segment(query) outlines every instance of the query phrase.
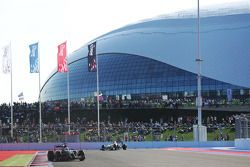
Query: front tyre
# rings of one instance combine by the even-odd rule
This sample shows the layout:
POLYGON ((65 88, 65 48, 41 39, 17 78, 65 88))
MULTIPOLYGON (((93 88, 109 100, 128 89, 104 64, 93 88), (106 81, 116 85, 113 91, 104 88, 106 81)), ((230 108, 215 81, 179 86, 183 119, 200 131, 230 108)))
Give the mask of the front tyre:
POLYGON ((81 149, 78 153, 79 160, 82 161, 86 158, 84 153, 81 149))
POLYGON ((104 151, 105 150, 105 146, 103 145, 102 145, 100 150, 104 151))
POLYGON ((127 149, 127 145, 123 144, 122 147, 123 150, 126 150, 127 149))

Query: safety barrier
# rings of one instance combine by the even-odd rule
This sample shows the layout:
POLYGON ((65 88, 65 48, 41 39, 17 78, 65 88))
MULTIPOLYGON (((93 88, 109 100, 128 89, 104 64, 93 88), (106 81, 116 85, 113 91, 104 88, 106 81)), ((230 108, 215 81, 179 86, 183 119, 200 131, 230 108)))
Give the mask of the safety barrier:
POLYGON ((240 139, 235 139, 235 146, 237 149, 250 150, 250 138, 244 138, 240 139))
MULTIPOLYGON (((158 148, 179 147, 234 147, 234 141, 217 141, 197 142, 192 142, 194 141, 186 142, 177 142, 161 141, 155 142, 146 141, 144 142, 125 142, 127 145, 129 149, 151 148, 158 148)), ((0 146, 0 150, 46 150, 53 149, 54 145, 60 144, 62 143, 1 143, 0 146)), ((95 149, 100 149, 102 145, 111 144, 108 142, 81 142, 77 143, 67 143, 67 144, 70 148, 77 149, 90 149, 88 150, 95 149)))

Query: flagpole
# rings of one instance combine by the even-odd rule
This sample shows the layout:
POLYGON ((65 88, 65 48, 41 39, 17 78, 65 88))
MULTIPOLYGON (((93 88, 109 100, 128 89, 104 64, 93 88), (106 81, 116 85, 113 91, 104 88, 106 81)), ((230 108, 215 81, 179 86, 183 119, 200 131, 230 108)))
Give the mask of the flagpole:
MULTIPOLYGON (((41 71, 40 66, 40 50, 38 46, 38 55, 39 61, 38 59, 39 63, 39 118, 40 130, 39 128, 40 132, 40 137, 39 142, 42 143, 42 122, 41 107, 41 89, 40 74, 41 71)), ((38 44, 39 46, 39 41, 38 44)))
POLYGON ((13 140, 13 89, 12 74, 12 56, 11 45, 11 41, 10 43, 10 49, 11 63, 11 137, 13 140))
POLYGON ((97 114, 98 122, 98 138, 100 142, 100 122, 99 107, 99 75, 98 60, 98 56, 96 53, 96 67, 97 73, 96 78, 97 76, 97 112, 98 116, 97 114))

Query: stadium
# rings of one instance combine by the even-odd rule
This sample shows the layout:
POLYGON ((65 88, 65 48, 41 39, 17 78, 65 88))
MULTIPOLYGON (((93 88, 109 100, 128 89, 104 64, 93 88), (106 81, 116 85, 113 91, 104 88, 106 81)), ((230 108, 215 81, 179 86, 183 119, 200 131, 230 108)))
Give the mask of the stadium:
MULTIPOLYGON (((71 130, 78 135, 77 141, 110 141, 114 140, 139 141, 159 140, 172 141, 180 140, 189 141, 193 140, 192 126, 197 123, 197 110, 196 106, 197 88, 197 66, 196 62, 197 52, 197 21, 194 15, 185 13, 174 16, 164 16, 128 25, 98 37, 69 55, 68 61, 69 67, 69 79, 70 115, 71 130), (97 134, 97 73, 88 71, 88 44, 96 41, 99 74, 100 128, 101 135, 97 134)), ((235 115, 250 112, 250 77, 249 54, 250 14, 249 10, 230 10, 223 13, 213 12, 202 12, 200 26, 202 70, 202 123, 208 127, 208 140, 235 140, 235 115)), ((43 125, 41 129, 43 136, 42 140, 46 142, 64 141, 67 136, 68 123, 67 74, 58 72, 54 69, 41 89, 42 109, 41 115, 43 125)), ((15 138, 10 137, 10 106, 3 103, 0 107, 3 127, 1 128, 2 142, 38 142, 39 134, 38 135, 39 124, 38 103, 14 103, 16 124, 14 131, 15 138)))
MULTIPOLYGON (((174 16, 164 16, 128 25, 98 37, 69 55, 69 88, 71 129, 82 132, 79 141, 110 141, 115 139, 129 141, 165 140, 169 141, 184 140, 193 140, 192 125, 197 123, 197 109, 196 105, 197 89, 197 66, 196 62, 197 52, 197 16, 186 14, 174 16), (97 103, 96 99, 97 85, 97 73, 88 71, 88 45, 96 41, 99 74, 100 106, 101 135, 97 136, 97 103)), ((200 47, 202 63, 202 80, 201 84, 202 96, 202 123, 208 127, 208 140, 235 140, 235 115, 250 112, 250 77, 249 56, 250 12, 242 10, 235 10, 223 13, 209 12, 203 12, 200 22, 200 47)), ((43 104, 42 121, 47 124, 53 122, 62 123, 63 129, 67 129, 68 110, 67 93, 67 74, 57 72, 55 68, 41 89, 41 96, 43 104)), ((58 134, 63 135, 62 131, 58 124, 58 134)), ((39 116, 33 115, 37 120, 39 116)))
MULTIPOLYGON (((115 109, 125 109, 170 108, 195 108, 197 92, 197 65, 195 61, 197 54, 197 21, 195 16, 186 15, 175 17, 169 17, 165 16, 129 25, 110 32, 99 37, 90 42, 97 41, 97 50, 99 74, 100 105, 102 110, 115 109)), ((233 111, 249 111, 250 83, 249 52, 250 16, 249 12, 241 11, 224 13, 224 14, 208 12, 203 14, 201 20, 200 46, 202 62, 202 90, 203 106, 226 106, 231 105, 233 111), (235 108, 235 104, 239 106, 235 108)), ((79 104, 83 110, 93 109, 96 108, 95 96, 96 88, 96 73, 88 71, 87 44, 73 53, 69 57, 69 68, 70 98, 72 105, 79 104)), ((48 106, 53 106, 53 109, 62 110, 67 109, 67 75, 53 71, 42 88, 41 97, 43 102, 47 102, 48 106)))
POLYGON ((250 113, 250 58, 249 53, 250 35, 250 11, 236 10, 224 13, 204 12, 201 19, 201 44, 202 70, 202 117, 202 123, 207 126, 208 134, 208 142, 193 141, 193 125, 197 123, 196 99, 197 95, 197 66, 196 62, 197 52, 197 24, 195 16, 186 13, 175 16, 164 16, 125 26, 98 37, 71 54, 68 59, 69 69, 71 124, 72 133, 68 133, 67 90, 67 74, 53 71, 41 89, 42 107, 42 126, 39 127, 38 103, 14 103, 15 116, 14 136, 10 138, 10 106, 6 104, 0 105, 1 116, 0 129, 0 150, 13 150, 0 153, 8 155, 0 159, 0 165, 11 164, 11 166, 78 166, 84 165, 89 166, 164 166, 168 164, 172 166, 185 166, 187 161, 192 162, 192 166, 235 166, 235 162, 240 166, 249 166, 250 150, 238 150, 249 148, 249 137, 250 117, 243 115, 236 117, 235 114, 250 113), (51 148, 61 146, 56 143, 67 142, 69 146, 77 150, 84 149, 88 159, 81 164, 77 159, 70 162, 59 162, 67 159, 50 159, 45 155, 49 152, 56 155, 56 150, 52 151, 51 148), (97 82, 97 73, 88 71, 88 44, 96 41, 99 74, 101 133, 97 135, 97 114, 96 110, 97 82), (125 142, 128 146, 128 151, 99 151, 101 145, 109 144, 113 141, 125 142), (237 146, 236 140, 241 138, 248 143, 243 143, 242 148, 237 146), (39 140, 39 128, 42 128, 42 141, 39 140))

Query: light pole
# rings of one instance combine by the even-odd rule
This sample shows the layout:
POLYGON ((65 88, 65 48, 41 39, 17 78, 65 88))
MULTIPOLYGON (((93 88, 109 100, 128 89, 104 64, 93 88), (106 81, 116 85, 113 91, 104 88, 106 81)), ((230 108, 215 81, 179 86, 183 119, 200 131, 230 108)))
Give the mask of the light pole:
POLYGON ((207 130, 205 126, 202 126, 202 105, 201 88, 201 64, 202 60, 200 54, 200 21, 199 4, 199 0, 198 0, 197 17, 197 57, 195 61, 197 62, 198 71, 197 72, 197 103, 196 101, 198 112, 198 125, 195 125, 194 128, 194 136, 196 141, 206 141, 207 139, 207 130))
POLYGON ((198 13, 197 22, 197 46, 198 44, 197 49, 197 56, 196 60, 198 68, 197 77, 197 100, 198 116, 198 126, 201 126, 202 124, 202 116, 201 112, 202 110, 202 106, 201 89, 201 63, 202 61, 200 55, 200 22, 199 5, 199 0, 198 1, 198 8, 197 15, 198 13))

